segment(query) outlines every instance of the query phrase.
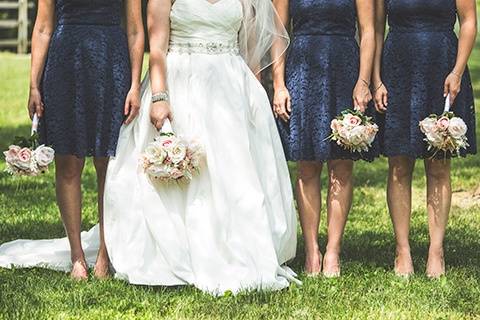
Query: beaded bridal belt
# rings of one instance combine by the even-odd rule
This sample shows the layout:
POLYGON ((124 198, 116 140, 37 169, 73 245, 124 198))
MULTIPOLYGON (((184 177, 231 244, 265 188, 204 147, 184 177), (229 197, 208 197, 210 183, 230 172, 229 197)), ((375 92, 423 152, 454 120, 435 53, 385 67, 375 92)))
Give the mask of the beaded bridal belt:
POLYGON ((226 54, 230 54, 239 55, 240 51, 237 43, 210 42, 171 42, 169 46, 169 52, 184 54, 207 54, 211 55, 226 54))

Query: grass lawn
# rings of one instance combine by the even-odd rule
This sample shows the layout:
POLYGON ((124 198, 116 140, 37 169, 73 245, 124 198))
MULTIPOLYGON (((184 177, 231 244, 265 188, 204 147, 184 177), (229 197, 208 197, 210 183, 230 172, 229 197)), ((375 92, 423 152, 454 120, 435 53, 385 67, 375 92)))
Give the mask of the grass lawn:
MULTIPOLYGON (((19 270, 0 269, 0 319, 235 319, 480 319, 480 202, 469 195, 479 184, 480 170, 480 157, 454 160, 453 178, 454 200, 446 242, 447 277, 434 281, 427 279, 424 275, 428 241, 425 206, 423 165, 419 162, 415 171, 414 190, 414 208, 411 234, 416 275, 409 280, 398 279, 391 270, 394 258, 394 244, 391 225, 385 201, 387 162, 383 159, 371 164, 358 162, 355 172, 356 184, 353 207, 346 231, 343 255, 343 275, 340 279, 308 278, 300 274, 303 286, 293 285, 284 291, 266 293, 262 292, 214 298, 190 287, 176 288, 158 288, 129 285, 119 280, 74 282, 65 274, 41 269, 19 270)), ((20 238, 43 238, 62 237, 64 233, 55 202, 53 172, 36 179, 14 179, 3 172, 3 162, 0 168, 0 243, 20 238)), ((25 111, 28 85, 29 57, 3 53, 0 57, 0 149, 5 149, 14 135, 29 133, 29 122, 25 111)), ((93 167, 89 162, 84 175, 84 230, 96 224, 95 181, 93 167)), ((480 89, 480 51, 474 53, 470 65, 476 87, 480 89)), ((302 272, 303 245, 300 240, 297 258, 291 263, 294 270, 302 272)), ((322 213, 321 244, 325 245, 325 212, 322 213)))

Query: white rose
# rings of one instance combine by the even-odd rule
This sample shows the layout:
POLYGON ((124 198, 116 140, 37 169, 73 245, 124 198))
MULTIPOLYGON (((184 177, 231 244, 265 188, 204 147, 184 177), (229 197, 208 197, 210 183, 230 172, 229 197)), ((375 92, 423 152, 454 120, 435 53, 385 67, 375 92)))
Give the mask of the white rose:
POLYGON ((349 139, 350 143, 355 146, 360 145, 363 141, 364 143, 364 133, 365 127, 363 126, 357 126, 350 130, 349 139))
POLYGON ((174 164, 178 164, 184 160, 186 156, 187 148, 183 142, 179 141, 174 141, 171 146, 170 146, 168 151, 168 155, 170 159, 174 164))
POLYGON ((455 117, 450 120, 450 125, 448 129, 448 131, 452 136, 453 138, 458 139, 465 135, 467 131, 467 127, 465 123, 462 119, 458 117, 455 117))
POLYGON ((420 127, 422 132, 426 134, 432 132, 436 130, 436 126, 437 120, 434 118, 428 117, 420 122, 420 127))
POLYGON ((146 171, 148 175, 149 175, 156 178, 169 178, 172 170, 172 168, 166 165, 153 165, 149 167, 148 167, 146 171))
POLYGON ((146 158, 152 163, 158 164, 162 164, 167 156, 167 154, 161 143, 153 142, 155 143, 152 143, 146 148, 145 153, 146 158))
POLYGON ((55 153, 53 149, 44 145, 40 145, 42 146, 37 147, 35 151, 34 152, 34 156, 35 160, 40 167, 47 167, 54 159, 54 157, 55 153))

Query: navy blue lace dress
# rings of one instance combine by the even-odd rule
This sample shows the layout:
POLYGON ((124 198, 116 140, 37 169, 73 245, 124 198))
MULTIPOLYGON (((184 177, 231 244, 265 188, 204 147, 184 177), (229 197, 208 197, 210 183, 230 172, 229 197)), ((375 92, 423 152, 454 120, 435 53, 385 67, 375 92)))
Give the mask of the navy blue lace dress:
MULTIPOLYGON (((384 48, 382 78, 389 94, 388 110, 381 121, 380 140, 383 154, 387 156, 396 156, 401 155, 416 158, 427 158, 433 155, 428 152, 424 137, 419 128, 419 122, 431 113, 442 114, 444 107, 443 91, 445 79, 454 68, 457 52, 457 38, 453 30, 456 19, 456 0, 387 0, 385 3, 390 29, 384 48)), ((461 91, 454 104, 452 110, 465 121, 468 127, 467 133, 470 146, 467 151, 462 151, 461 156, 476 153, 475 116, 473 92, 468 68, 463 75, 461 91)), ((438 157, 450 156, 438 152, 438 157)))
POLYGON ((286 75, 286 82, 292 98, 292 110, 291 119, 287 124, 278 119, 278 125, 288 161, 324 161, 338 159, 358 159, 373 160, 378 153, 378 149, 376 145, 367 153, 352 153, 325 139, 331 134, 330 121, 346 109, 353 107, 352 93, 358 78, 359 66, 359 48, 355 38, 357 17, 355 0, 290 0, 290 13, 293 20, 293 39, 287 60, 286 75))
POLYGON ((131 84, 130 62, 126 36, 120 25, 123 5, 122 0, 97 0, 93 1, 77 0, 57 0, 55 5, 56 15, 56 28, 52 37, 44 70, 41 89, 45 110, 44 116, 41 120, 39 131, 41 142, 52 146, 59 155, 75 155, 79 157, 92 156, 101 157, 114 156, 120 128, 124 119, 123 112, 125 99, 131 84))

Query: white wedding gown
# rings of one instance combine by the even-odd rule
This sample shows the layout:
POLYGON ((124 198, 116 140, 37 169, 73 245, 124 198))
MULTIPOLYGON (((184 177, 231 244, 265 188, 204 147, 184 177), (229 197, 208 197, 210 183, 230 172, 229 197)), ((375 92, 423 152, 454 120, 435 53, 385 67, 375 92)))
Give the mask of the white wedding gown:
MULTIPOLYGON (((134 284, 151 285, 193 285, 202 290, 215 294, 221 294, 227 291, 237 292, 246 289, 279 289, 287 287, 290 281, 297 281, 292 271, 282 265, 296 255, 296 217, 288 169, 266 93, 238 52, 237 34, 243 20, 242 5, 238 0, 221 0, 211 4, 206 0, 176 0, 171 11, 171 46, 167 58, 168 84, 174 121, 172 125, 176 134, 194 138, 201 142, 206 152, 206 163, 190 183, 165 185, 150 182, 139 166, 139 157, 147 145, 158 133, 150 122, 149 114, 151 95, 149 84, 145 80, 140 115, 131 125, 122 127, 116 157, 110 161, 105 189, 105 237, 112 264, 117 277, 134 284)), ((41 266, 64 270, 69 268, 68 242, 64 239, 25 242, 21 240, 0 246, 0 266, 41 266)), ((87 257, 92 264, 98 240, 98 232, 95 228, 82 238, 88 250, 87 257)))

